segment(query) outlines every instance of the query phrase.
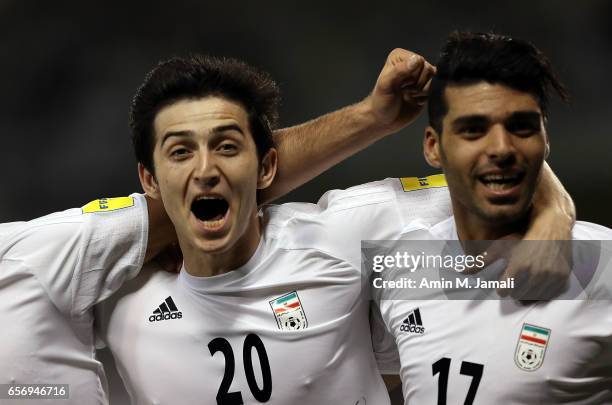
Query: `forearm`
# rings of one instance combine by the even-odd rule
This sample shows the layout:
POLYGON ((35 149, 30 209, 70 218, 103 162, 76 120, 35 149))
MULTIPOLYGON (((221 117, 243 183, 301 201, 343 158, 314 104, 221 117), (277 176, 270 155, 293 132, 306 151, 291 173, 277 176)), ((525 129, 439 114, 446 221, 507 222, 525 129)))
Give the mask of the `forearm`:
POLYGON ((169 245, 177 240, 174 226, 166 212, 162 202, 145 195, 147 203, 149 222, 149 228, 147 248, 145 259, 145 263, 156 256, 169 245))
POLYGON ((423 108, 431 78, 435 72, 435 68, 418 55, 406 50, 397 48, 390 53, 378 77, 373 90, 370 95, 360 102, 300 125, 276 131, 274 135, 278 151, 278 165, 276 177, 272 185, 260 192, 259 201, 266 202, 285 194, 383 137, 399 130, 414 121, 423 108))
POLYGON ((287 193, 317 176, 342 161, 369 146, 391 132, 380 126, 370 106, 368 98, 360 102, 299 125, 274 131, 274 138, 279 154, 279 160, 276 177, 273 184, 261 192, 262 202, 270 201, 287 193))
POLYGON ((530 227, 540 229, 544 228, 552 231, 548 225, 554 224, 553 228, 558 236, 551 239, 567 239, 571 238, 571 231, 576 219, 576 213, 574 203, 570 196, 552 170, 549 165, 545 162, 543 168, 542 176, 535 193, 534 198, 532 221, 532 225, 542 224, 542 227, 534 226, 530 227))
POLYGON ((513 289, 499 289, 498 293, 503 297, 510 295, 515 299, 526 300, 534 300, 551 299, 565 291, 572 268, 572 252, 570 244, 561 241, 567 241, 572 239, 572 229, 576 219, 574 204, 571 198, 559 180, 554 174, 546 162, 543 167, 543 171, 533 199, 533 209, 531 214, 529 228, 524 236, 524 240, 533 241, 550 241, 546 243, 525 243, 514 247, 511 252, 510 260, 500 280, 505 280, 511 278, 519 278, 523 280, 513 289))
POLYGON ((381 375, 389 393, 390 393, 396 389, 401 386, 401 380, 399 376, 400 375, 389 375, 383 374, 381 375))

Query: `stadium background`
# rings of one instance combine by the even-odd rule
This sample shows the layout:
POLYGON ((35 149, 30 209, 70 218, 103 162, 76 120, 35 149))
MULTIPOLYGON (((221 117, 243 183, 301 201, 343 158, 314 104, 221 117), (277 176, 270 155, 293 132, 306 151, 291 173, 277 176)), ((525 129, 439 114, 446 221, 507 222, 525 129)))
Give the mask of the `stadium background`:
MULTIPOLYGON (((607 204, 612 194, 611 137, 612 3, 606 0, 568 1, 521 0, 505 3, 477 0, 444 3, 440 1, 325 2, 215 2, 194 1, 172 2, 47 2, 0 0, 0 130, 2 134, 0 161, 1 183, 0 222, 30 219, 57 210, 82 205, 96 197, 124 195, 139 189, 127 123, 127 112, 132 95, 148 70, 160 59, 192 51, 240 57, 271 72, 281 85, 284 100, 281 112, 282 126, 296 124, 356 101, 368 94, 387 53, 396 46, 414 50, 433 61, 448 32, 454 29, 492 30, 531 40, 549 56, 572 94, 571 106, 552 103, 549 126, 552 148, 550 163, 576 201, 579 218, 612 227, 612 213, 607 204)), ((286 201, 314 201, 323 191, 387 177, 427 175, 434 172, 422 161, 421 140, 426 120, 422 115, 415 124, 354 157, 286 197, 286 201)), ((113 403, 121 403, 122 393, 115 394, 113 403)))

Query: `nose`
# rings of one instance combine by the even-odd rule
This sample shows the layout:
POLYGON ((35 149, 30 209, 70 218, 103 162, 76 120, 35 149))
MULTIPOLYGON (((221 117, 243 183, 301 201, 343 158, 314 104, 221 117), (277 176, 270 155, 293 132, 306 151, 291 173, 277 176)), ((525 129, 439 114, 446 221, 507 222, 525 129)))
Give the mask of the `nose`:
POLYGON ((489 158, 499 164, 502 163, 514 163, 516 149, 514 147, 512 134, 509 133, 503 125, 498 124, 493 126, 492 126, 487 136, 487 144, 486 153, 489 158))
POLYGON ((206 187, 214 187, 219 182, 220 178, 219 169, 213 155, 205 151, 201 152, 196 160, 196 166, 194 172, 194 181, 200 185, 206 187))

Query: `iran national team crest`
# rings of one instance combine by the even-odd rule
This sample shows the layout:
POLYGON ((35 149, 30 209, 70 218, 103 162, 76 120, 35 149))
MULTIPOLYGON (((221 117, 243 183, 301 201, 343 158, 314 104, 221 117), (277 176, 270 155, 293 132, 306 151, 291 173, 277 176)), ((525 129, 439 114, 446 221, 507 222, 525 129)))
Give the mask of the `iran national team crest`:
POLYGON ((307 319, 297 292, 294 291, 274 299, 269 302, 280 330, 298 330, 305 329, 308 325, 307 319))
POLYGON ((534 371, 541 367, 543 363, 548 342, 552 330, 541 327, 524 323, 523 325, 517 346, 515 356, 515 362, 518 367, 526 371, 534 371))

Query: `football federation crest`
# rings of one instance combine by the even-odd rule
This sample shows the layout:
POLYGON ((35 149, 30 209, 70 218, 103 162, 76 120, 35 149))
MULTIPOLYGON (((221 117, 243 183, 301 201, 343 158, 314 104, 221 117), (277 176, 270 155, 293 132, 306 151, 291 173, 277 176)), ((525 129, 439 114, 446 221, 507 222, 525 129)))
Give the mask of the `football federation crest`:
POLYGON ((543 363, 548 342, 552 330, 524 323, 521 332, 515 354, 515 362, 518 367, 526 371, 534 371, 541 367, 543 363))
POLYGON ((308 325, 307 319, 297 292, 294 291, 269 301, 271 307, 280 330, 298 330, 305 329, 308 325))

